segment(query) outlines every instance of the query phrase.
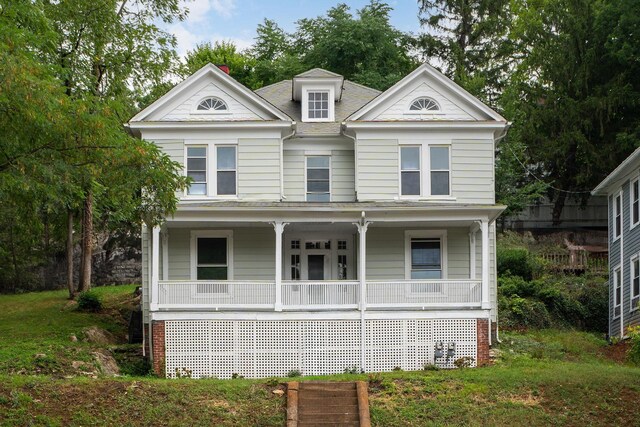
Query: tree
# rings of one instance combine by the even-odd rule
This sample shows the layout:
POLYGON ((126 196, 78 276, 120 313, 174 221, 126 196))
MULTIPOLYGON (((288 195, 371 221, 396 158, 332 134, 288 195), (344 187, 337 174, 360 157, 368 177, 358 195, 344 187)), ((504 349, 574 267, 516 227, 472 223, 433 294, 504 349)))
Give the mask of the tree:
POLYGON ((508 37, 511 21, 510 0, 419 0, 421 26, 427 30, 417 38, 417 44, 426 59, 433 61, 435 65, 442 66, 444 73, 477 97, 495 107, 511 65, 513 52, 512 45, 508 37))
POLYGON ((538 3, 519 1, 514 2, 516 17, 511 36, 517 43, 517 49, 522 58, 515 68, 502 100, 508 114, 518 113, 518 120, 514 120, 513 135, 526 150, 530 162, 529 167, 551 184, 547 193, 554 203, 553 218, 558 222, 567 196, 586 201, 592 188, 624 159, 640 142, 640 70, 637 59, 640 48, 637 32, 639 25, 640 3, 629 0, 617 0, 609 2, 598 0, 549 0, 538 3))
POLYGON ((195 49, 188 52, 185 58, 185 64, 181 73, 183 77, 187 77, 195 72, 203 66, 209 63, 216 65, 227 65, 229 68, 229 74, 235 79, 244 85, 252 89, 258 88, 259 84, 253 71, 255 65, 255 61, 251 56, 239 51, 233 42, 229 41, 216 42, 212 45, 211 43, 205 43, 197 45, 195 49))

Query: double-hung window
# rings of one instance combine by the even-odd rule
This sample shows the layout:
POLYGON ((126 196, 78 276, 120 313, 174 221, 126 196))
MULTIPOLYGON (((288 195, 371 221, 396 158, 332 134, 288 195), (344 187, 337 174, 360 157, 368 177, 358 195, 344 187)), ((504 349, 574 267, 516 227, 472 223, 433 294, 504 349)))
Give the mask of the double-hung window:
POLYGON ((613 279, 614 289, 614 317, 619 317, 621 312, 621 299, 622 295, 621 294, 622 281, 621 266, 614 269, 613 279))
POLYGON ((196 280, 227 280, 228 276, 228 241, 227 237, 197 237, 197 242, 196 257, 197 261, 196 268, 196 280))
POLYGON ((438 279, 442 278, 442 269, 441 242, 439 238, 412 238, 410 243, 411 247, 411 279, 438 279))
POLYGON ((330 202, 330 156, 306 156, 306 201, 325 202, 330 202))
POLYGON ((450 195, 450 171, 449 150, 449 146, 430 146, 430 177, 431 195, 450 195))
POLYGON ((403 146, 400 148, 401 166, 400 170, 401 178, 401 195, 406 196, 419 196, 421 193, 421 146, 403 146))
POLYGON ((187 176, 191 178, 192 182, 187 189, 187 195, 192 196, 228 196, 237 194, 237 149, 235 145, 226 145, 205 144, 201 145, 186 145, 186 170, 187 176))
POLYGON ((640 301, 640 255, 637 255, 631 258, 631 291, 631 298, 630 302, 631 306, 631 310, 639 309, 638 305, 640 301))
POLYGON ((236 193, 237 162, 236 155, 236 146, 217 146, 217 195, 235 195, 236 193))
POLYGON ((614 197, 613 213, 614 221, 613 227, 614 235, 614 240, 620 237, 622 229, 622 192, 618 192, 614 197))
POLYGON ((636 226, 640 221, 640 178, 635 178, 637 179, 631 181, 630 190, 630 211, 631 227, 636 226))
POLYGON ((207 146, 189 146, 187 149, 187 176, 191 178, 192 182, 187 190, 187 194, 192 195, 207 195, 207 146))

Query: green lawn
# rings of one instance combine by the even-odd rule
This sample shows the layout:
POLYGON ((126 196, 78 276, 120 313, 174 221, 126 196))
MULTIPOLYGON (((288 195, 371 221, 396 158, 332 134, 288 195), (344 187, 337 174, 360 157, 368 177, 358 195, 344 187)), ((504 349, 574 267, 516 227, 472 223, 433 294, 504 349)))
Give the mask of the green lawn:
MULTIPOLYGON (((68 337, 75 333, 80 339, 83 327, 95 325, 122 336, 124 323, 117 307, 129 300, 134 287, 99 288, 106 302, 106 314, 83 314, 66 307, 65 292, 49 292, 0 297, 0 425, 197 425, 280 426, 284 424, 285 399, 271 392, 283 385, 287 379, 237 380, 167 380, 150 377, 88 378, 77 375, 70 379, 70 360, 88 360, 96 346, 81 341, 71 342, 68 337), (35 354, 47 354, 45 359, 35 354)), ((594 334, 549 330, 525 334, 503 333, 497 363, 486 368, 445 371, 395 372, 365 375, 340 375, 324 378, 332 380, 370 380, 370 405, 373 424, 379 426, 466 425, 640 425, 640 368, 615 363, 602 356, 607 344, 594 334)))

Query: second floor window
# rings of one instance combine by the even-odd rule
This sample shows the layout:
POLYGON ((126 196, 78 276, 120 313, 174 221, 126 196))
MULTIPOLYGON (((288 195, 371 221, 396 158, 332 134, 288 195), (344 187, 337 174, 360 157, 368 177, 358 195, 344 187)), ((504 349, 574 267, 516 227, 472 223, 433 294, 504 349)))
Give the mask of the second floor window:
POLYGON ((236 176, 237 174, 236 147, 232 146, 217 146, 217 195, 236 195, 236 176))
POLYGON ((431 191, 431 195, 450 195, 450 172, 449 151, 449 147, 445 146, 432 146, 430 149, 430 171, 431 191))
POLYGON ((312 201, 326 202, 330 201, 330 156, 308 156, 306 159, 306 201, 312 201))
POLYGON ((192 182, 187 190, 187 194, 192 195, 207 195, 207 146, 192 146, 187 148, 187 176, 191 178, 192 182))
POLYGON ((228 196, 237 194, 237 147, 234 145, 218 145, 209 144, 205 145, 192 145, 186 147, 186 170, 187 176, 193 180, 187 189, 187 195, 192 196, 228 196))
POLYGON ((421 151, 419 146, 403 146, 400 151, 401 155, 401 195, 421 195, 421 187, 420 183, 421 179, 420 166, 420 153, 421 151))

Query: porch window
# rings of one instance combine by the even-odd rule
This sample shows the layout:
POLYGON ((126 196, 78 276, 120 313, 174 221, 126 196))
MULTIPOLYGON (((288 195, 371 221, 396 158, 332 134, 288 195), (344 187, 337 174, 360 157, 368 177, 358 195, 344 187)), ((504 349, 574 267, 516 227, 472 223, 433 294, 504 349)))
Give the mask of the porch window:
POLYGON ((420 146, 403 146, 400 148, 401 164, 401 195, 420 195, 421 191, 420 180, 421 180, 420 165, 420 146))
POLYGON ((192 182, 187 190, 187 194, 192 195, 207 195, 207 146, 189 146, 187 149, 187 176, 191 178, 192 182))
POLYGON ((449 150, 449 146, 430 146, 430 169, 431 191, 431 195, 450 195, 450 171, 449 150))
POLYGON ((630 302, 631 306, 631 310, 639 309, 638 304, 640 301, 640 256, 636 254, 631 260, 631 300, 630 302))
POLYGON ((619 238, 621 234, 622 224, 622 192, 620 192, 614 196, 614 204, 613 208, 614 218, 614 239, 619 238))
POLYGON ((639 187, 640 179, 637 178, 631 182, 631 188, 630 192, 631 200, 630 206, 631 204, 631 225, 632 227, 636 225, 640 222, 640 189, 639 187))
POLYGON ((237 171, 236 146, 217 146, 217 195, 236 195, 236 179, 237 171))
POLYGON ((442 263, 440 239, 424 239, 416 238, 411 240, 411 279, 438 279, 442 278, 442 263))
POLYGON ((308 156, 306 159, 306 201, 323 202, 330 202, 330 156, 308 156))
POLYGON ((620 316, 621 310, 621 288, 622 282, 621 269, 622 268, 618 267, 614 269, 613 279, 614 289, 614 317, 616 318, 620 316))
POLYGON ((196 256, 197 262, 196 269, 197 273, 196 280, 227 280, 228 276, 228 243, 226 237, 199 237, 197 240, 197 252, 196 256))

